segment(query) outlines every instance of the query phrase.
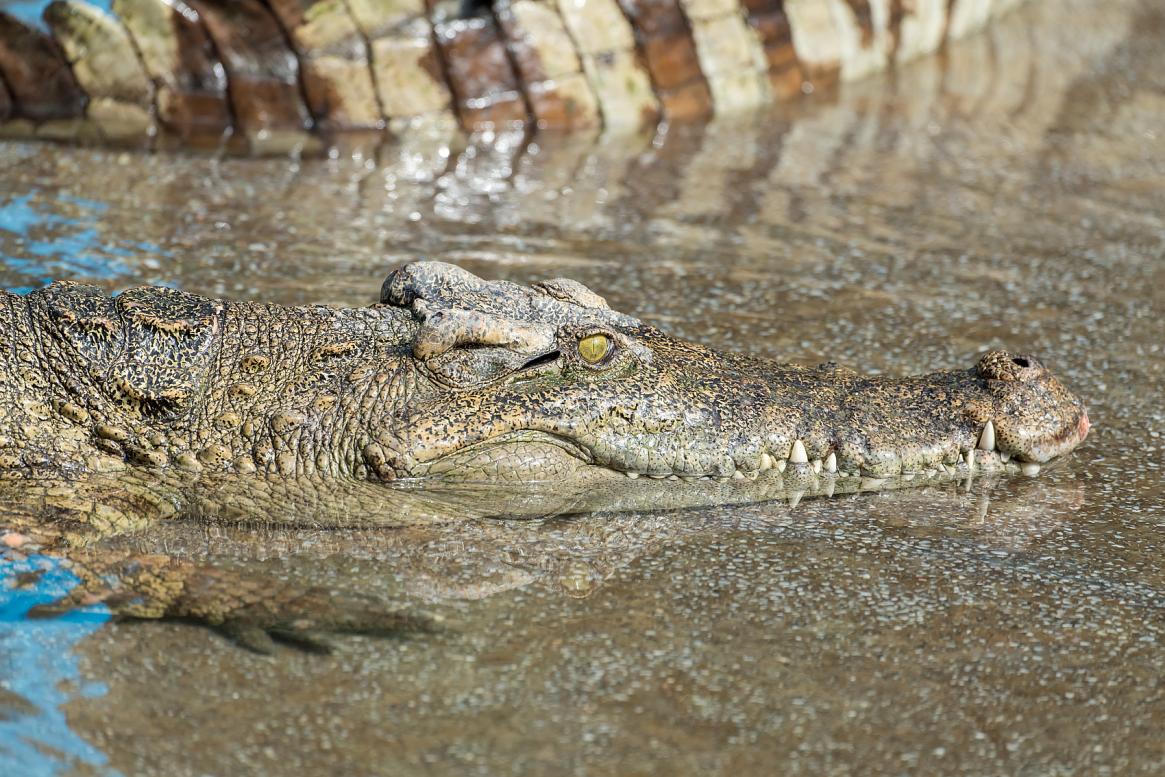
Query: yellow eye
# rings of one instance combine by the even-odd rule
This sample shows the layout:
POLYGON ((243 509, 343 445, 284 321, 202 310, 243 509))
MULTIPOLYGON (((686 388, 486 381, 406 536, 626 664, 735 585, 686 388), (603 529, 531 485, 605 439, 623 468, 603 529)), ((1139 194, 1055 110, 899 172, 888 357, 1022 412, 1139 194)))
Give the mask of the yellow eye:
POLYGON ((606 334, 596 333, 583 338, 579 341, 578 350, 582 359, 589 364, 598 364, 609 355, 612 349, 612 344, 610 339, 606 334))

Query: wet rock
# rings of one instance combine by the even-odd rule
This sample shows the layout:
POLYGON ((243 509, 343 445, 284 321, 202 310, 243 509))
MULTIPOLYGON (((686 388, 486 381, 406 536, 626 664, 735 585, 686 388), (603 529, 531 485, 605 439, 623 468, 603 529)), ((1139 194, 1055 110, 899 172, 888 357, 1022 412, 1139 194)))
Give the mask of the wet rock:
POLYGON ((71 66, 76 80, 89 97, 87 115, 104 137, 113 140, 145 140, 155 132, 152 116, 153 87, 136 54, 128 33, 118 21, 92 5, 74 0, 59 0, 46 7, 44 19, 71 66))
POLYGON ((678 0, 689 20, 701 67, 712 94, 716 113, 727 113, 757 107, 770 101, 771 95, 768 85, 766 60, 759 38, 745 21, 735 0, 678 0))
POLYGON ((849 0, 845 2, 833 1, 831 6, 835 24, 835 32, 841 52, 841 69, 840 76, 843 81, 855 80, 886 68, 892 45, 888 29, 889 13, 889 0, 849 0))
POLYGON ((513 127, 524 124, 529 117, 519 78, 510 63, 503 37, 492 14, 456 19, 455 5, 444 1, 435 11, 434 31, 446 65, 448 78, 457 102, 457 109, 463 128, 470 132, 481 129, 513 127))
POLYGON ((951 39, 958 39, 964 37, 984 27, 991 16, 992 10, 992 0, 960 0, 950 4, 948 27, 948 34, 951 39))
POLYGON ((843 54, 838 32, 827 3, 816 0, 785 0, 784 9, 804 76, 815 88, 828 87, 836 82, 841 70, 843 54))
POLYGON ((0 122, 6 121, 10 116, 12 109, 12 103, 7 88, 2 80, 0 80, 0 122))
POLYGON ((777 99, 790 98, 800 94, 802 79, 801 70, 794 47, 788 18, 784 10, 782 0, 743 0, 748 22, 756 32, 763 48, 771 90, 777 99))
POLYGON ((892 56, 895 62, 905 62, 937 50, 942 43, 946 24, 948 4, 945 0, 919 0, 910 4, 903 3, 899 0, 893 0, 891 4, 889 26, 891 38, 892 56))
POLYGON ((597 101, 582 71, 582 65, 555 5, 548 0, 502 0, 494 4, 494 12, 508 41, 509 50, 526 92, 538 128, 569 129, 599 126, 601 122, 597 101))
POLYGON ((614 0, 558 0, 558 9, 575 44, 585 72, 599 103, 605 127, 634 127, 653 123, 660 116, 660 106, 651 87, 650 78, 639 62, 632 27, 614 0))
POLYGON ((601 126, 601 119, 595 95, 584 74, 578 73, 532 84, 527 87, 527 94, 537 126, 541 129, 575 130, 582 128, 593 128, 601 126))
POLYGON ((700 65, 690 28, 677 0, 620 0, 621 7, 632 23, 642 56, 663 109, 664 116, 671 120, 694 120, 710 118, 713 111, 712 96, 700 65))
POLYGON ((432 124, 452 126, 456 124, 452 111, 452 99, 433 40, 432 29, 423 0, 395 0, 391 3, 374 0, 349 0, 347 5, 357 26, 370 45, 373 71, 381 110, 391 124, 393 120, 427 116, 432 124))
POLYGON ((298 61, 275 17, 257 0, 192 0, 191 4, 199 13, 223 61, 230 84, 230 95, 236 122, 253 150, 296 150, 312 143, 310 132, 313 122, 300 90, 298 61))
POLYGON ((876 23, 875 18, 875 5, 878 17, 885 17, 888 13, 888 6, 891 0, 842 0, 851 13, 859 29, 861 42, 864 47, 868 47, 873 40, 875 25, 883 23, 880 18, 876 23))
POLYGON ((269 0, 269 5, 279 19, 298 55, 308 107, 315 118, 332 130, 379 128, 385 122, 378 104, 370 65, 368 48, 355 20, 342 0, 269 0))
POLYGON ((13 107, 11 113, 14 118, 23 118, 37 124, 56 119, 71 119, 83 116, 87 99, 85 93, 78 84, 58 45, 46 34, 30 27, 8 14, 0 12, 0 74, 8 88, 13 107))
POLYGON ((196 12, 188 7, 181 11, 164 0, 114 0, 113 9, 131 35, 144 67, 154 85, 157 114, 164 130, 186 143, 197 145, 218 143, 232 128, 226 73, 196 12))

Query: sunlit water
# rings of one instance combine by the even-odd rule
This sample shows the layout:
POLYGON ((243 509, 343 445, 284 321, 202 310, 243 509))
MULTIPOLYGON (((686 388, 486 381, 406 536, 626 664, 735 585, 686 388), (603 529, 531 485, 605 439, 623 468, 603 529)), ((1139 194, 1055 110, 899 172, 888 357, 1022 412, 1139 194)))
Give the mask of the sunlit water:
POLYGON ((372 301, 389 266, 419 256, 455 261, 484 276, 526 280, 565 275, 589 284, 618 308, 713 346, 810 363, 832 359, 864 371, 900 373, 966 365, 989 346, 1036 353, 1086 399, 1096 429, 1068 462, 1037 477, 861 497, 647 514, 586 515, 540 522, 477 522, 398 532, 173 525, 120 541, 138 548, 376 596, 444 619, 442 633, 405 642, 341 636, 330 658, 285 650, 270 658, 247 653, 209 630, 178 624, 108 623, 100 612, 32 624, 22 614, 69 586, 50 558, 36 587, 18 586, 30 570, 7 563, 0 593, 0 763, 4 774, 835 774, 1159 774, 1165 769, 1165 509, 1163 503, 1165 288, 1165 18, 1159 2, 1055 0, 1032 4, 983 35, 886 79, 847 87, 840 97, 654 138, 495 138, 461 149, 383 146, 329 161, 250 160, 87 151, 40 145, 0 144, 0 284, 24 291, 63 276, 115 289, 146 282, 230 297, 355 305, 372 301))

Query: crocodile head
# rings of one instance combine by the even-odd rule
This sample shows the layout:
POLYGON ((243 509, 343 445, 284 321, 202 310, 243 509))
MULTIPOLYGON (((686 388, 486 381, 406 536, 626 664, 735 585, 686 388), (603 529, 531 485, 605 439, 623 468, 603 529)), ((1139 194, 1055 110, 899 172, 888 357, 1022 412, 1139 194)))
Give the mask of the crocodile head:
POLYGON ((412 315, 418 329, 412 348, 416 388, 407 408, 364 454, 374 470, 387 478, 434 477, 463 481, 550 481, 586 475, 754 479, 771 470, 787 476, 881 478, 1022 468, 1029 473, 1080 444, 1090 428, 1084 404, 1033 357, 992 350, 970 368, 902 378, 865 377, 831 364, 810 368, 719 352, 669 335, 630 316, 610 310, 602 298, 575 281, 556 280, 528 286, 482 280, 459 267, 421 261, 394 271, 383 284, 381 303, 412 315))

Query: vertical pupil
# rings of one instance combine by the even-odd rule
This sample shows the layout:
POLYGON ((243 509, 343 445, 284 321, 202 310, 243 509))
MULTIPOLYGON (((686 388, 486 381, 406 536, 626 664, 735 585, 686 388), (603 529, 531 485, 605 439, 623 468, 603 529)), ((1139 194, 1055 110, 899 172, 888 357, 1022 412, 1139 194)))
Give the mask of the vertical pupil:
POLYGON ((580 344, 580 352, 583 358, 590 363, 594 363, 600 360, 605 356, 607 349, 607 338, 602 335, 593 335, 583 339, 580 344))

